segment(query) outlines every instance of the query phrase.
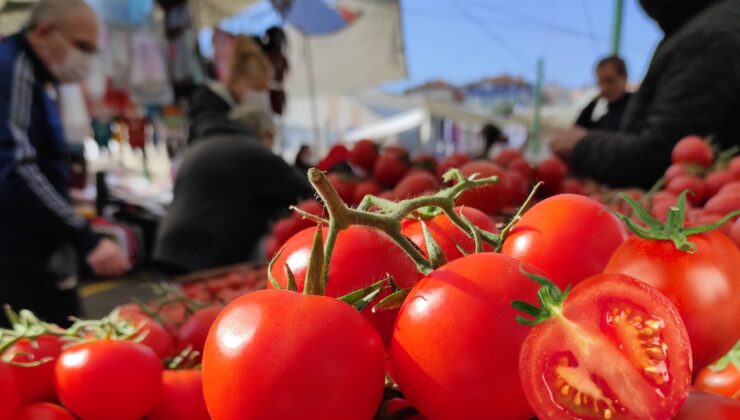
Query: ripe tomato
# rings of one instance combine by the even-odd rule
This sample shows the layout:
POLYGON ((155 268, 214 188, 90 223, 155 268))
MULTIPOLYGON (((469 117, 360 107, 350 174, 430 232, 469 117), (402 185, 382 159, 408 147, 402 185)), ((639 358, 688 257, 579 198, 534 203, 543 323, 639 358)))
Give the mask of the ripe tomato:
POLYGON ((734 181, 734 177, 732 173, 728 170, 720 170, 722 171, 717 171, 710 174, 704 179, 706 197, 710 198, 714 196, 723 186, 730 183, 734 181))
POLYGON ((14 375, 10 365, 0 359, 0 394, 2 397, 2 402, 0 405, 0 420, 12 420, 21 403, 21 397, 19 393, 14 379, 14 375))
POLYGON ((565 178, 568 171, 567 166, 559 159, 555 157, 550 157, 541 162, 536 169, 536 180, 543 182, 543 191, 557 191, 565 178))
POLYGON ((185 420, 206 420, 210 419, 205 403, 202 390, 202 375, 200 370, 166 370, 163 374, 163 382, 161 396, 152 411, 147 414, 147 420, 168 420, 172 419, 185 420))
POLYGON ((694 382, 695 389, 716 394, 740 400, 740 370, 734 363, 730 362, 720 370, 717 370, 712 366, 702 369, 698 374, 694 382))
POLYGON ((678 176, 683 175, 689 175, 689 174, 686 168, 683 164, 671 164, 667 169, 664 176, 667 182, 669 182, 678 176))
POLYGON ((472 159, 467 155, 462 153, 453 153, 440 162, 437 168, 437 173, 439 177, 443 176, 449 169, 456 168, 460 168, 472 159))
POLYGON ((724 215, 736 210, 740 209, 740 192, 728 192, 719 193, 710 199, 704 206, 706 212, 724 215))
POLYGON ((740 247, 740 218, 734 222, 734 223, 731 228, 730 232, 730 236, 734 243, 739 247, 740 247))
POLYGON ((179 331, 177 337, 177 346, 179 353, 191 345, 193 350, 202 354, 208 332, 213 323, 223 308, 219 306, 210 306, 194 312, 182 326, 179 331))
POLYGON ((316 168, 322 171, 329 171, 338 165, 344 162, 347 162, 350 156, 350 152, 345 146, 341 144, 337 144, 332 147, 324 158, 316 164, 316 168))
POLYGON ((226 307, 213 325, 206 343, 203 361, 203 390, 209 413, 215 419, 323 419, 370 419, 378 408, 383 394, 385 356, 381 339, 370 323, 350 306, 330 297, 307 295, 281 290, 261 290, 241 297, 226 307))
POLYGON ((374 164, 378 157, 378 146, 371 140, 364 139, 357 142, 350 153, 349 158, 350 163, 368 172, 372 171, 374 164))
POLYGON ((417 168, 427 171, 433 174, 436 174, 438 163, 436 157, 431 153, 419 153, 412 161, 412 165, 417 168))
POLYGON ((75 418, 69 411, 58 405, 45 402, 39 402, 31 404, 25 406, 20 409, 14 418, 14 420, 75 420, 75 418))
POLYGON ((676 305, 688 329, 694 356, 694 368, 698 370, 717 360, 731 349, 740 335, 740 264, 740 250, 724 235, 715 230, 706 233, 688 236, 688 240, 697 245, 697 251, 692 253, 678 250, 672 242, 644 239, 633 235, 616 250, 606 266, 605 272, 624 273, 649 284, 664 294, 676 305))
MULTIPOLYGON (((425 222, 433 238, 449 261, 455 260, 464 256, 458 249, 458 245, 469 254, 475 253, 475 242, 452 222, 447 215, 443 213, 425 222)), ((484 213, 471 207, 457 207, 453 210, 458 214, 461 214, 477 227, 490 232, 497 232, 495 225, 491 219, 484 213)), ((428 251, 421 224, 416 221, 404 224, 402 233, 414 242, 426 256, 428 251)), ((484 242, 484 250, 490 252, 494 248, 484 242)))
POLYGON ((144 345, 128 341, 99 340, 77 344, 65 350, 58 359, 55 368, 57 389, 61 402, 76 415, 85 419, 128 420, 141 418, 153 408, 159 397, 162 385, 162 367, 158 358, 152 349, 144 345))
POLYGON ((700 137, 696 136, 687 136, 680 140, 674 147, 672 154, 672 162, 675 164, 681 163, 698 165, 706 168, 712 165, 714 157, 711 147, 700 137))
POLYGON ((509 206, 516 208, 521 206, 528 196, 528 182, 519 172, 510 170, 505 173, 503 180, 507 183, 506 187, 509 192, 510 200, 509 206))
POLYGON ((534 179, 535 175, 535 171, 531 164, 525 159, 521 158, 520 159, 516 159, 510 162, 507 168, 509 172, 510 171, 515 171, 520 173, 528 182, 534 179))
POLYGON ((503 168, 507 168, 511 162, 518 160, 524 159, 524 154, 520 150, 509 148, 503 150, 492 160, 503 168))
POLYGON ((391 152, 385 152, 376 160, 373 170, 373 177, 380 183, 392 187, 396 185, 403 177, 409 169, 409 165, 403 160, 391 152))
POLYGON ((383 152, 384 153, 392 155, 404 160, 409 160, 409 152, 404 148, 398 145, 391 145, 384 147, 383 152))
POLYGON ((354 196, 354 191, 356 184, 352 181, 344 176, 337 173, 332 173, 327 176, 329 181, 336 191, 342 201, 349 204, 353 204, 354 196))
MULTIPOLYGON (((353 226, 339 233, 329 267, 326 296, 338 297, 363 288, 383 279, 389 274, 393 277, 394 282, 402 288, 410 288, 422 277, 412 260, 384 233, 360 226, 353 226)), ((288 281, 283 265, 288 264, 295 277, 299 291, 303 290, 305 275, 316 228, 310 228, 298 233, 286 243, 279 257, 272 266, 272 274, 282 287, 287 287, 288 281)), ((363 312, 378 330, 385 343, 389 342, 397 311, 385 311, 373 313, 370 304, 363 312)), ((373 304, 377 302, 385 295, 381 294, 373 304)))
POLYGON ((619 274, 599 274, 576 285, 564 301, 553 305, 551 317, 534 327, 523 343, 519 362, 522 385, 528 400, 540 419, 591 419, 595 416, 606 419, 667 419, 675 415, 688 394, 691 380, 691 350, 687 332, 675 307, 667 298, 645 284, 628 276, 619 274))
POLYGON ((13 356, 11 361, 21 363, 40 362, 47 358, 51 360, 34 367, 27 367, 11 366, 17 387, 23 403, 29 403, 39 401, 48 401, 57 399, 54 380, 54 363, 62 351, 62 343, 58 337, 52 336, 42 336, 32 340, 22 339, 9 349, 8 353, 13 356))
POLYGON ((694 391, 690 393, 688 398, 683 407, 674 420, 696 420, 700 419, 723 420, 737 420, 740 416, 740 401, 735 400, 717 395, 703 392, 694 391))
POLYGON ((489 214, 494 214, 510 204, 511 200, 505 179, 505 172, 499 165, 487 161, 477 160, 465 164, 459 169, 466 178, 478 173, 478 179, 499 176, 499 182, 495 184, 487 186, 473 188, 466 191, 459 197, 456 204, 462 206, 470 206, 489 214))
POLYGON ((570 194, 581 195, 586 196, 586 190, 582 182, 576 179, 567 179, 562 182, 560 187, 559 194, 570 194))
POLYGON ((395 186, 394 191, 395 196, 402 199, 412 198, 433 193, 439 190, 441 183, 436 176, 426 171, 420 170, 412 170, 395 186))
POLYGON ((740 156, 735 156, 737 157, 732 158, 729 164, 728 168, 733 175, 736 181, 740 181, 740 156))
MULTIPOLYGON (((324 216, 326 212, 323 206, 316 200, 312 199, 308 199, 297 204, 297 208, 307 213, 317 216, 324 216)), ((293 212, 292 217, 295 221, 294 231, 285 237, 286 240, 296 232, 315 225, 317 223, 312 220, 305 218, 297 212, 293 212)))
POLYGON ((535 300, 537 288, 535 283, 518 272, 519 261, 499 254, 482 252, 458 259, 435 270, 412 289, 400 310, 391 344, 391 359, 395 378, 408 401, 429 419, 436 419, 529 418, 532 413, 520 385, 517 365, 520 347, 529 329, 515 321, 516 313, 510 303, 515 300, 535 300))
POLYGON ((530 264, 538 268, 562 290, 569 284, 576 284, 586 278, 602 272, 613 252, 623 243, 627 236, 626 231, 620 220, 605 209, 604 205, 584 196, 568 194, 562 194, 545 199, 528 210, 514 227, 503 245, 502 253, 530 264))
POLYGON ((144 314, 137 315, 133 313, 129 315, 122 315, 121 318, 128 321, 136 327, 142 326, 140 332, 136 337, 144 336, 140 343, 149 347, 156 353, 160 360, 162 360, 172 355, 175 347, 175 343, 174 339, 166 329, 148 316, 144 314))
POLYGON ((273 225, 272 230, 272 234, 276 241, 282 244, 298 231, 297 228, 297 223, 296 219, 291 217, 292 218, 286 218, 279 220, 273 225))
POLYGON ((377 196, 384 190, 376 181, 372 180, 367 180, 357 184, 354 194, 354 203, 360 203, 366 195, 373 195, 377 196))
POLYGON ((671 192, 678 195, 683 191, 688 189, 690 192, 687 196, 687 201, 693 205, 700 205, 705 199, 704 185, 698 177, 691 175, 680 175, 668 182, 666 189, 671 192))

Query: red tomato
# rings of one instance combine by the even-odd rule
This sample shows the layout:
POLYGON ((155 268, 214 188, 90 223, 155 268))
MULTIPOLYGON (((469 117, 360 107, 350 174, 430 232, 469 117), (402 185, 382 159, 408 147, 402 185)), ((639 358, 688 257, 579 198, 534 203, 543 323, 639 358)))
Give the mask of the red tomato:
POLYGON ((503 168, 507 168, 511 162, 518 160, 524 159, 524 154, 520 150, 509 148, 503 150, 492 160, 503 168))
POLYGON ((397 157, 403 160, 409 160, 409 152, 404 148, 400 146, 396 145, 384 146, 383 153, 389 154, 397 157))
POLYGON ((437 169, 437 174, 441 177, 450 169, 455 168, 459 168, 470 161, 471 159, 468 155, 460 153, 453 153, 441 161, 437 169))
POLYGON ((520 346, 530 329, 515 322, 516 312, 510 304, 515 300, 531 301, 536 299, 536 284, 518 272, 521 262, 496 253, 480 253, 457 259, 435 270, 412 289, 401 308, 394 332, 391 348, 391 359, 395 378, 408 401, 425 416, 434 419, 477 419, 490 417, 523 419, 531 417, 532 413, 519 382, 518 361, 520 346))
POLYGON ((710 174, 704 179, 706 197, 712 197, 725 185, 731 183, 734 179, 733 174, 728 170, 723 170, 721 171, 717 171, 710 174))
POLYGON ((34 367, 27 367, 11 366, 17 387, 23 403, 55 400, 57 395, 54 380, 54 363, 62 351, 62 343, 58 337, 52 336, 41 336, 32 341, 28 339, 22 339, 8 350, 8 354, 13 355, 11 361, 19 363, 39 362, 50 357, 51 360, 34 367))
POLYGON ((520 207, 526 199, 529 192, 527 180, 518 171, 508 170, 504 176, 504 181, 507 185, 506 186, 510 196, 510 201, 509 205, 516 208, 520 207))
POLYGON ((180 352, 189 346, 194 350, 202 354, 208 332, 211 326, 223 308, 219 306, 211 306, 199 310, 193 313, 187 321, 181 327, 177 336, 177 347, 180 352))
POLYGON ((690 393, 688 398, 683 407, 674 420, 697 420, 701 419, 722 420, 737 420, 740 416, 740 401, 708 393, 695 391, 690 393))
POLYGON ((568 194, 583 195, 583 196, 587 195, 584 186, 582 182, 576 179, 567 179, 562 182, 559 192, 561 194, 568 194))
POLYGON ((262 290, 243 296, 226 307, 214 324, 206 343, 203 361, 203 390, 209 413, 214 419, 343 419, 371 419, 381 402, 384 387, 385 357, 382 341, 370 323, 349 305, 328 297, 299 294, 283 290, 262 290))
MULTIPOLYGON (((724 215, 711 213, 707 213, 701 210, 698 216, 695 221, 697 225, 704 225, 713 224, 717 222, 724 217, 724 215)), ((733 225, 733 221, 731 220, 726 222, 718 227, 717 230, 729 236, 733 225)))
MULTIPOLYGON (((425 222, 433 238, 447 258, 450 261, 463 257, 457 245, 464 249, 469 255, 475 252, 475 241, 463 232, 445 214, 441 214, 425 222)), ((492 220, 484 213, 471 207, 457 207, 453 210, 458 214, 461 214, 476 226, 484 230, 496 233, 497 230, 492 220)), ((413 241, 427 256, 427 247, 420 222, 411 222, 405 224, 402 230, 403 234, 413 241)), ((489 252, 494 250, 491 246, 484 243, 484 250, 489 252)))
POLYGON ((503 245, 502 253, 537 267, 561 289, 570 284, 574 285, 591 276, 602 272, 613 252, 623 243, 627 236, 625 228, 617 217, 608 212, 603 205, 587 197, 569 194, 564 194, 551 197, 537 204, 527 211, 513 229, 503 245))
POLYGON ((693 205, 700 205, 704 200, 705 196, 704 185, 698 177, 690 175, 680 175, 668 182, 666 189, 671 192, 678 195, 683 191, 687 189, 691 191, 687 195, 687 201, 693 205))
POLYGON ((141 326, 141 330, 137 337, 144 336, 140 343, 151 348, 161 360, 173 355, 175 344, 174 339, 164 327, 146 315, 136 315, 132 314, 123 316, 120 318, 128 321, 132 324, 137 327, 141 326))
POLYGON ((329 181, 336 191, 337 193, 344 203, 353 204, 354 196, 354 191, 356 183, 341 175, 337 173, 332 173, 327 176, 329 181))
POLYGON ((697 245, 697 251, 692 253, 677 250, 673 242, 643 239, 633 235, 615 251, 606 267, 605 272, 623 273, 636 278, 656 288, 674 302, 685 322, 690 336, 694 358, 694 368, 698 370, 717 360, 731 349, 740 335, 740 264, 740 250, 724 235, 714 230, 706 233, 689 236, 688 240, 697 245))
MULTIPOLYGON (((389 274, 393 277, 394 282, 402 288, 410 288, 422 277, 412 260, 385 234, 365 227, 353 226, 339 233, 329 267, 329 274, 326 289, 326 296, 339 297, 368 286, 384 278, 389 274)), ((282 287, 287 287, 288 281, 283 267, 287 263, 294 275, 299 291, 303 290, 305 276, 316 227, 298 233, 286 243, 280 256, 273 265, 272 275, 282 287)), ((378 330, 385 343, 389 343, 397 311, 384 311, 372 314, 372 303, 363 312, 378 330)), ((385 295, 381 294, 373 304, 380 300, 385 295)))
POLYGON ((568 171, 567 166, 559 159, 555 157, 551 157, 542 161, 536 169, 536 180, 543 182, 543 190, 548 191, 557 191, 564 179, 568 171))
POLYGON ((653 196, 652 201, 654 203, 660 201, 666 201, 671 203, 674 204, 676 203, 679 195, 672 192, 663 190, 659 191, 653 196))
POLYGON ((14 415, 21 405, 21 397, 15 382, 13 372, 10 365, 0 359, 0 394, 2 397, 2 404, 0 404, 0 420, 12 420, 14 415))
POLYGON ((511 200, 510 195, 504 177, 504 170, 497 164, 481 160, 476 160, 465 164, 460 169, 463 175, 467 177, 477 174, 479 179, 495 176, 499 176, 499 182, 492 185, 470 189, 463 193, 458 199, 456 204, 462 206, 470 206, 489 214, 494 214, 510 204, 511 200))
POLYGON ((599 274, 576 285, 562 303, 552 308, 553 315, 533 328, 522 346, 519 362, 522 385, 528 400, 540 419, 580 418, 594 418, 594 413, 605 419, 667 419, 675 415, 688 395, 691 378, 691 349, 687 331, 675 307, 666 297, 640 281, 622 274, 599 274))
POLYGON ((374 164, 378 157, 378 145, 371 140, 364 139, 357 142, 350 153, 349 158, 349 162, 354 165, 365 170, 366 172, 372 171, 374 164))
POLYGON ((734 178, 736 181, 740 181, 740 156, 735 156, 737 157, 732 158, 730 162, 728 167, 729 171, 733 174, 734 178))
POLYGON ((739 247, 740 247, 740 217, 739 219, 735 221, 732 227, 730 232, 730 236, 734 243, 739 247))
POLYGON ((206 420, 210 419, 205 403, 202 390, 202 375, 200 370, 165 370, 163 376, 163 382, 161 396, 153 410, 146 415, 147 420, 206 420))
POLYGON ((681 163, 698 165, 707 168, 712 165, 714 157, 711 147, 705 142, 703 138, 696 136, 687 136, 679 141, 674 147, 672 154, 672 161, 674 164, 681 163))
POLYGON ((673 164, 668 167, 665 173, 665 177, 666 181, 670 181, 678 176, 685 175, 689 175, 689 174, 686 168, 683 164, 673 164))
POLYGON ((509 172, 510 171, 514 171, 518 172, 528 181, 533 180, 535 176, 535 171, 531 164, 525 159, 521 158, 520 159, 516 159, 510 162, 507 168, 509 172))
POLYGON ((740 209, 740 192, 721 192, 710 199, 704 206, 704 210, 710 213, 720 214, 724 215, 736 210, 740 209))
POLYGON ((366 195, 379 195, 383 190, 379 184, 373 180, 369 180, 358 183, 355 189, 353 203, 360 203, 366 195))
POLYGON ((85 419, 128 420, 141 418, 152 409, 158 400, 162 386, 162 367, 156 354, 149 347, 129 341, 100 340, 77 344, 65 350, 56 362, 56 384, 61 402, 76 415, 85 419))
POLYGON ((21 408, 14 419, 15 420, 75 420, 75 417, 68 411, 62 407, 55 404, 44 402, 40 402, 27 405, 21 408))
POLYGON ((350 158, 350 154, 349 150, 343 144, 338 144, 333 146, 328 152, 326 157, 316 164, 316 168, 322 171, 330 171, 334 167, 339 164, 346 161, 350 158))
POLYGON ((273 226, 272 230, 272 234, 276 241, 282 244, 298 231, 297 228, 297 223, 296 219, 291 217, 278 220, 273 226))
POLYGON ((406 163, 400 158, 392 153, 384 152, 377 160, 373 169, 373 177, 380 183, 392 187, 396 185, 405 175, 409 168, 408 164, 406 163))
POLYGON ((272 259, 277 253, 282 245, 277 240, 274 236, 269 236, 265 243, 265 256, 268 261, 272 259))
POLYGON ((424 195, 432 194, 438 190, 439 190, 441 183, 436 176, 426 171, 416 171, 414 172, 410 172, 394 187, 394 194, 400 199, 412 198, 424 195))
MULTIPOLYGON (((323 217, 326 213, 324 207, 316 200, 312 199, 308 199, 297 204, 297 208, 307 213, 317 216, 323 217)), ((312 220, 305 218, 297 212, 293 212, 292 217, 295 221, 294 231, 285 238, 286 240, 296 232, 315 225, 317 223, 312 220)))
POLYGON ((729 362, 722 370, 714 370, 714 367, 709 367, 702 369, 696 377, 694 384, 696 389, 740 400, 740 370, 733 362, 729 362))
POLYGON ((415 168, 419 168, 434 174, 436 174, 438 163, 436 157, 431 153, 421 153, 416 156, 412 161, 412 163, 415 168))
POLYGON ((728 193, 740 194, 740 181, 734 181, 734 182, 727 184, 721 188, 717 194, 728 193))

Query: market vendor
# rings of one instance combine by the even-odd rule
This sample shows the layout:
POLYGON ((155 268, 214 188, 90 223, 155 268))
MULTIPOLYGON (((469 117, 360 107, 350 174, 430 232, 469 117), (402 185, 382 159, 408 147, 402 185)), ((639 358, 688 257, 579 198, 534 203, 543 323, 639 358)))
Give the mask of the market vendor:
POLYGON ((626 91, 628 75, 626 65, 623 59, 615 55, 611 55, 599 61, 596 67, 596 73, 599 89, 599 95, 591 101, 582 111, 574 125, 590 130, 618 131, 632 93, 626 91))
POLYGON ((633 97, 625 115, 619 132, 611 132, 574 127, 554 135, 551 145, 553 152, 568 160, 573 172, 613 186, 637 186, 648 188, 658 180, 670 164, 672 147, 683 137, 689 135, 712 136, 719 147, 726 150, 740 143, 740 37, 740 0, 639 0, 647 14, 657 22, 665 34, 654 55, 651 64, 639 90, 633 97))
MULTIPOLYGON (((97 16, 83 0, 43 0, 38 3, 25 30, 0 42, 0 304, 9 304, 17 309, 29 309, 47 321, 66 325, 69 315, 80 315, 77 288, 76 252, 81 254, 97 275, 108 276, 123 274, 129 267, 122 251, 111 241, 98 237, 83 218, 76 214, 70 203, 68 192, 69 184, 68 147, 64 137, 57 100, 59 83, 79 83, 90 73, 92 55, 98 50, 99 30, 97 16)), ((0 317, 0 324, 6 324, 4 317, 0 317)))

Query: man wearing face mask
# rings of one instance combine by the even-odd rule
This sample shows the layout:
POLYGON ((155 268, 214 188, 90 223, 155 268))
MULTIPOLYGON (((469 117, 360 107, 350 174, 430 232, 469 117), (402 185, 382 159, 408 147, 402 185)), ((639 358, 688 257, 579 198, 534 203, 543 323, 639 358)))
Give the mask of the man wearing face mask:
MULTIPOLYGON (((123 274, 129 267, 121 250, 112 242, 95 235, 86 221, 76 214, 69 201, 69 176, 68 153, 57 102, 59 83, 78 83, 89 75, 92 55, 98 50, 98 21, 93 11, 81 0, 40 0, 23 32, 0 41, 0 303, 33 310, 39 317, 50 322, 66 324, 69 315, 79 315, 79 299, 77 295, 77 272, 75 252, 81 253, 96 274, 106 276, 123 274)), ((0 317, 0 325, 6 324, 4 317, 0 317)))
POLYGON ((671 151, 679 140, 688 135, 713 136, 717 146, 724 150, 740 145, 740 44, 740 0, 639 0, 647 14, 659 24, 665 36, 656 49, 648 70, 637 93, 631 98, 618 132, 573 127, 555 135, 551 144, 553 152, 568 160, 574 172, 613 186, 635 186, 650 188, 662 175, 671 162, 671 151))

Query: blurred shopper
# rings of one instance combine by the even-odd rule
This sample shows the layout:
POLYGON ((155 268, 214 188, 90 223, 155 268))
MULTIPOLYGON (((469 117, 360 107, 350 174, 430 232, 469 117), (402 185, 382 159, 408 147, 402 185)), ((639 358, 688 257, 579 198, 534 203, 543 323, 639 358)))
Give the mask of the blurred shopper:
POLYGON ((269 150, 272 150, 274 143, 274 138, 276 131, 276 126, 271 114, 261 109, 256 109, 252 106, 242 106, 233 110, 230 114, 230 119, 238 122, 250 128, 262 145, 269 150))
POLYGON ((596 74, 600 91, 599 96, 593 99, 583 110, 574 125, 590 130, 594 129, 610 131, 618 131, 630 98, 632 94, 626 91, 628 75, 625 61, 617 56, 613 55, 600 60, 596 67, 596 74), (602 103, 606 109, 599 113, 602 103))
POLYGON ((554 152, 569 161, 572 169, 577 173, 614 186, 639 186, 648 188, 658 180, 669 165, 673 146, 684 136, 694 134, 702 136, 712 135, 720 148, 727 149, 740 143, 740 120, 737 116, 740 104, 740 0, 640 0, 642 7, 659 25, 666 35, 657 48, 647 73, 639 89, 630 102, 619 132, 595 130, 588 131, 576 126, 554 136, 551 146, 554 152))
POLYGON ((59 83, 78 83, 89 75, 92 55, 98 50, 99 29, 96 14, 81 0, 42 0, 37 5, 28 24, 23 31, 0 42, 0 303, 33 310, 38 316, 50 322, 65 324, 69 315, 79 315, 79 299, 77 293, 76 251, 84 256, 95 273, 102 276, 119 275, 128 270, 128 264, 121 250, 112 242, 95 235, 86 221, 70 206, 68 150, 57 102, 59 83))
POLYGON ((211 114, 208 134, 187 150, 175 182, 173 202, 160 227, 155 252, 155 259, 167 274, 173 275, 250 261, 256 254, 260 239, 267 233, 270 222, 286 211, 289 205, 312 195, 312 190, 305 177, 270 150, 274 128, 269 114, 260 111, 241 115, 237 112, 229 116, 211 114))
POLYGON ((302 174, 306 174, 308 170, 315 165, 311 148, 307 144, 302 144, 296 156, 294 165, 302 174))
POLYGON ((241 125, 232 120, 226 120, 222 117, 241 105, 249 104, 263 110, 268 111, 270 107, 268 91, 273 75, 273 70, 269 61, 262 51, 260 46, 252 39, 246 36, 238 36, 235 44, 228 81, 224 83, 213 81, 201 86, 194 95, 190 109, 190 144, 202 139, 209 138, 211 129, 223 134, 225 129, 234 132, 238 132, 242 129, 241 125), (224 125, 217 127, 212 126, 214 122, 224 125))
POLYGON ((505 146, 508 142, 508 140, 500 128, 493 124, 488 124, 484 125, 481 131, 481 136, 483 140, 483 149, 478 159, 487 159, 497 154, 499 150, 493 150, 495 145, 505 146))

